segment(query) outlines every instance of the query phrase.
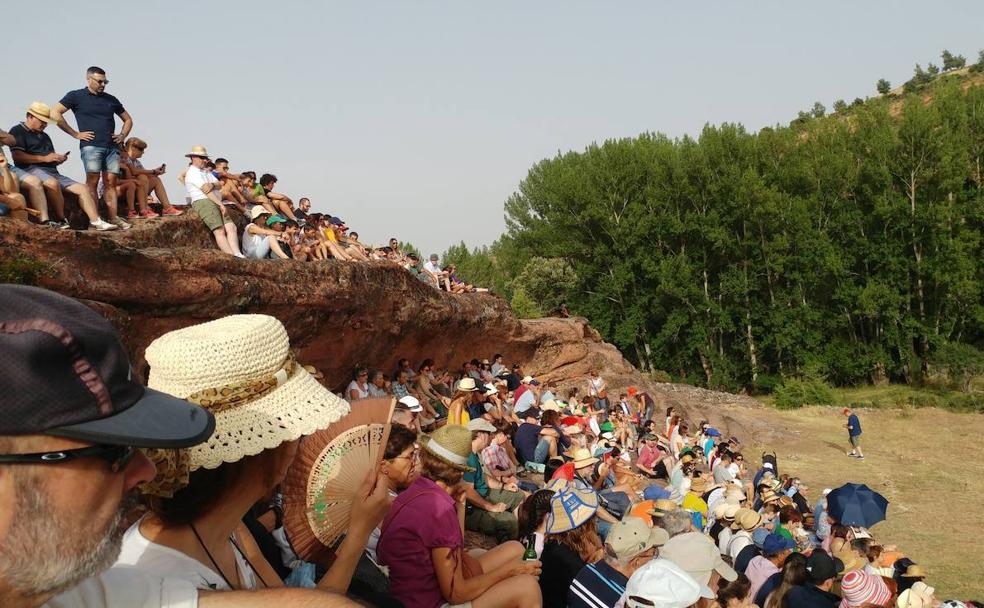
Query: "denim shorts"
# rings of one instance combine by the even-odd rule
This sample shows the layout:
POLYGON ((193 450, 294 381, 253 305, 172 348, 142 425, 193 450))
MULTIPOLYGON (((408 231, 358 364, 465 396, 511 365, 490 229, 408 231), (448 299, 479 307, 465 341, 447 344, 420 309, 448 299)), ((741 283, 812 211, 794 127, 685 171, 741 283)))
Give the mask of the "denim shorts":
POLYGON ((85 146, 81 148, 81 157, 84 167, 86 173, 99 173, 106 172, 114 174, 118 174, 120 170, 120 153, 118 147, 85 146))
POLYGON ((22 181, 24 177, 28 176, 30 174, 24 170, 12 165, 8 163, 8 166, 19 181, 22 181))
POLYGON ((53 178, 57 180, 61 188, 65 189, 78 184, 76 181, 59 173, 56 168, 36 166, 32 166, 25 173, 35 176, 44 183, 47 180, 53 178))

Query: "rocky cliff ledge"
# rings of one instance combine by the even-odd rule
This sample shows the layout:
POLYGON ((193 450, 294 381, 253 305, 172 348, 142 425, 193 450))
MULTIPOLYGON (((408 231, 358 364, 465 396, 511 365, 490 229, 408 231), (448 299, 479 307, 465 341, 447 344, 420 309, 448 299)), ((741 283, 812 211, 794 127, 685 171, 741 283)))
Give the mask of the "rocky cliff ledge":
POLYGON ((517 320, 504 299, 493 294, 447 294, 428 287, 401 269, 384 263, 264 261, 235 259, 216 250, 200 220, 191 212, 181 217, 140 221, 126 233, 73 232, 42 228, 9 219, 0 222, 0 261, 21 257, 40 262, 44 269, 38 284, 88 302, 118 326, 138 372, 145 376, 144 348, 165 332, 232 313, 270 313, 284 323, 303 363, 319 368, 332 388, 344 386, 356 364, 391 371, 402 356, 417 364, 423 356, 433 357, 438 365, 457 369, 464 360, 501 352, 507 361, 524 361, 528 372, 564 386, 582 382, 591 368, 596 366, 614 389, 636 384, 659 394, 669 405, 700 406, 747 402, 743 397, 718 393, 710 402, 703 395, 693 401, 675 385, 655 385, 633 367, 582 318, 517 320))

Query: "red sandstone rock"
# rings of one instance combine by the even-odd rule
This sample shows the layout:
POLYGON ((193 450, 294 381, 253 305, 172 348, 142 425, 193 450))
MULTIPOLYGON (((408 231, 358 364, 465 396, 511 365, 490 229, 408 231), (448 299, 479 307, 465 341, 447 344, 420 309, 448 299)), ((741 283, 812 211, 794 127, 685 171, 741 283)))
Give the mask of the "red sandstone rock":
POLYGON ((527 372, 545 381, 556 380, 562 390, 571 385, 585 386, 584 378, 595 367, 608 382, 613 397, 632 384, 655 394, 661 406, 670 404, 702 411, 724 403, 748 403, 751 399, 674 385, 655 384, 628 363, 615 347, 605 342, 584 318, 517 320, 504 298, 491 294, 449 294, 427 287, 401 268, 382 262, 359 263, 330 261, 308 262, 237 259, 217 251, 206 228, 192 211, 181 217, 137 221, 131 231, 106 233, 65 231, 39 227, 12 220, 0 220, 0 260, 19 254, 44 262, 50 271, 40 282, 41 286, 87 301, 120 330, 138 373, 146 377, 144 350, 151 341, 168 331, 231 314, 260 313, 275 316, 285 324, 300 361, 322 370, 329 385, 338 389, 348 382, 353 366, 363 365, 390 373, 403 356, 416 365, 425 357, 432 357, 438 366, 458 370, 463 361, 502 353, 507 362, 522 361, 527 372))

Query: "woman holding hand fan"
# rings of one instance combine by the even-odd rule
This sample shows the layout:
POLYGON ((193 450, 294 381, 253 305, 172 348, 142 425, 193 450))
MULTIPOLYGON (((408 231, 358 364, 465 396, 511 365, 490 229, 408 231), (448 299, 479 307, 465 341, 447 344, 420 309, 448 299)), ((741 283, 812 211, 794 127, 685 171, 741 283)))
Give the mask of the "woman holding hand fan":
MULTIPOLYGON (((284 586, 282 581, 267 561, 241 520, 250 508, 281 483, 297 453, 301 438, 333 425, 349 412, 349 405, 324 388, 292 356, 285 327, 274 318, 264 315, 236 315, 167 333, 148 346, 145 357, 150 365, 149 386, 201 405, 215 415, 216 430, 207 442, 185 450, 154 450, 149 454, 157 465, 158 477, 141 488, 150 511, 126 532, 118 564, 132 565, 160 577, 186 579, 202 590, 256 589, 284 586)), ((385 514, 390 502, 386 480, 371 471, 354 497, 362 505, 350 516, 348 535, 336 552, 336 559, 318 586, 345 593, 368 536, 385 514)))

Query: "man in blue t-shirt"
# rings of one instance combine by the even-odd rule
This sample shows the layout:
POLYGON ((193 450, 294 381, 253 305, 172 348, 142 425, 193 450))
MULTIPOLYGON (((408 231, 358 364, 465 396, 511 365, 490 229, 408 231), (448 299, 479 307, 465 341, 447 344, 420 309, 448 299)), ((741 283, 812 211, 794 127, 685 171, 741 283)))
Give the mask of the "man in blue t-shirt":
POLYGON ((97 187, 101 176, 105 186, 104 197, 111 222, 124 229, 130 226, 122 219, 117 220, 117 181, 120 171, 120 150, 133 125, 132 119, 120 101, 114 96, 105 92, 108 81, 105 70, 93 65, 86 71, 87 87, 66 93, 53 109, 52 116, 62 130, 80 142, 80 154, 86 175, 86 183, 93 197, 97 199, 97 187), (69 110, 74 113, 78 130, 73 129, 62 115, 69 110), (120 132, 115 132, 115 116, 120 116, 123 122, 120 132))
POLYGON ((855 457, 863 460, 864 456, 861 447, 861 436, 862 432, 860 422, 857 415, 849 408, 844 408, 843 414, 849 418, 845 426, 848 430, 849 435, 849 439, 852 449, 847 455, 855 457))

